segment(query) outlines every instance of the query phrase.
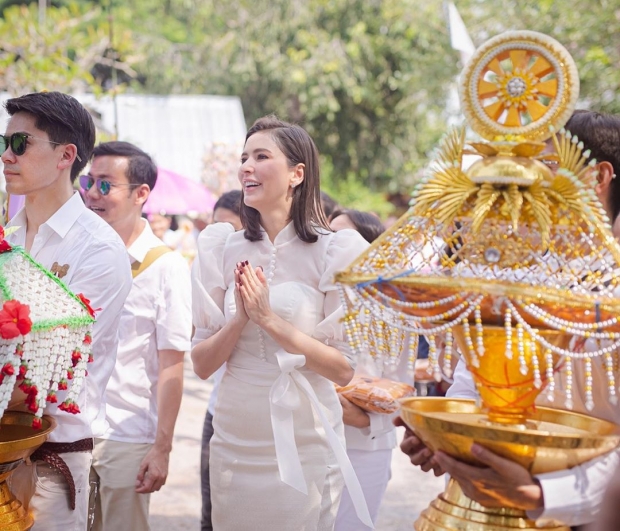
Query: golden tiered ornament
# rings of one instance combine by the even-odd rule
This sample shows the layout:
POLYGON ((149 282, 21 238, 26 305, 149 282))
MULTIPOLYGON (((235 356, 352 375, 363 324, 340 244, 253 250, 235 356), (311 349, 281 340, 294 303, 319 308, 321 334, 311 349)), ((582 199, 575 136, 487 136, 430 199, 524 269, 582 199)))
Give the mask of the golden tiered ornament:
MULTIPOLYGON (((415 398, 403 400, 401 416, 432 451, 441 450, 468 463, 477 464, 469 449, 474 441, 526 467, 533 474, 566 469, 613 450, 620 442, 616 425, 572 411, 575 400, 574 381, 583 372, 584 411, 593 409, 592 366, 600 362, 606 375, 609 401, 617 403, 614 362, 620 341, 620 250, 609 229, 610 223, 594 193, 594 165, 578 140, 562 129, 573 110, 580 86, 572 57, 552 38, 533 32, 507 32, 489 41, 477 51, 462 76, 461 98, 467 123, 487 142, 466 142, 464 130, 453 130, 444 139, 424 179, 414 188, 410 210, 337 278, 346 312, 344 323, 351 345, 360 352, 372 352, 388 366, 396 363, 405 345, 409 343, 409 365, 413 373, 417 341, 406 341, 407 336, 425 335, 429 344, 429 372, 437 378, 451 374, 453 352, 462 353, 480 394, 481 406, 466 400, 415 398), (544 388, 550 403, 566 410, 537 407, 535 402, 544 388), (554 384, 558 370, 566 382, 561 394, 554 384), (463 164, 465 153, 479 157, 467 170, 463 164), (542 140, 550 138, 555 152, 550 156, 542 140), (552 158, 556 172, 548 167, 552 158)), ((538 529, 520 509, 488 509, 467 498, 454 480, 415 524, 416 530, 479 530, 538 529)))

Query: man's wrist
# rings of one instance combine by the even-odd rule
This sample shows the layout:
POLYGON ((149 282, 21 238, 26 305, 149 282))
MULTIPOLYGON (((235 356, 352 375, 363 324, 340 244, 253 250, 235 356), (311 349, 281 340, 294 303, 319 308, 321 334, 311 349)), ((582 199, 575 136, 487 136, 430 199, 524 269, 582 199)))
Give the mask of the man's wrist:
POLYGON ((542 487, 538 479, 533 477, 534 484, 523 487, 522 491, 524 499, 525 510, 530 511, 538 511, 544 509, 544 495, 542 487))

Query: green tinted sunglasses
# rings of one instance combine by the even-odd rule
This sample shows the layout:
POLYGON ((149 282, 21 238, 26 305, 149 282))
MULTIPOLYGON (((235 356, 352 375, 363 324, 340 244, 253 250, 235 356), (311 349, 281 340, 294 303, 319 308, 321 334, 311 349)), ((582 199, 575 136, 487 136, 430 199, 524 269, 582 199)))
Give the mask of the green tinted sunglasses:
MULTIPOLYGON (((8 135, 0 135, 0 155, 2 154, 10 147, 13 153, 18 156, 24 155, 25 152, 28 145, 27 139, 29 138, 37 140, 41 140, 56 145, 64 145, 67 143, 61 143, 32 136, 26 133, 18 132, 8 135)), ((82 160, 79 155, 75 155, 80 163, 82 160)))
POLYGON ((125 187, 127 186, 133 188, 141 185, 129 183, 131 184, 119 183, 121 184, 112 183, 105 179, 99 178, 95 178, 89 175, 81 175, 79 178, 79 182, 82 189, 87 192, 95 185, 98 192, 103 196, 107 196, 111 192, 112 188, 117 187, 125 187))

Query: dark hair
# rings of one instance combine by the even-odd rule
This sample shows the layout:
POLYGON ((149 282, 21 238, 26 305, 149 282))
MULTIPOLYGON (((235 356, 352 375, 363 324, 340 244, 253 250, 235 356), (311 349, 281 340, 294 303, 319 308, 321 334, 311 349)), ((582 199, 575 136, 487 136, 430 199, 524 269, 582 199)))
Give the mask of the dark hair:
POLYGON ((378 217, 376 215, 356 210, 338 210, 333 213, 332 217, 332 221, 342 215, 346 215, 351 221, 357 231, 367 242, 371 243, 385 231, 385 228, 378 217))
POLYGON ((216 202, 213 208, 214 213, 218 208, 222 208, 230 211, 239 216, 240 212, 242 196, 242 192, 239 190, 233 190, 223 194, 216 202))
POLYGON ((337 204, 335 200, 325 192, 321 191, 320 193, 321 205, 326 218, 330 219, 337 207, 337 204))
POLYGON ((96 133, 94 123, 90 114, 74 97, 58 92, 38 92, 24 95, 20 97, 8 99, 4 105, 10 117, 21 112, 27 113, 35 117, 35 126, 48 135, 50 141, 62 144, 72 144, 76 146, 78 158, 73 161, 70 176, 73 183, 87 163, 94 146, 96 133))
POLYGON ((93 158, 103 156, 113 156, 124 157, 128 159, 127 176, 129 183, 138 185, 147 184, 152 191, 155 186, 157 179, 157 168, 151 157, 145 152, 136 146, 128 142, 118 141, 113 141, 102 143, 95 147, 93 151, 93 158))
MULTIPOLYGON (((588 161, 595 159, 599 163, 605 161, 612 165, 614 174, 620 175, 620 117, 615 115, 603 114, 597 112, 584 110, 576 110, 566 124, 565 128, 578 138, 584 145, 584 149, 590 149, 590 156, 588 161)), ((611 224, 620 213, 620 178, 611 180, 608 200, 611 208, 611 224)))
MULTIPOLYGON (((253 135, 259 132, 268 131, 287 159, 289 167, 303 163, 305 168, 303 181, 293 189, 293 197, 290 214, 297 236, 306 243, 313 243, 317 241, 320 228, 330 231, 320 203, 320 177, 318 151, 311 137, 302 127, 279 120, 276 116, 270 115, 257 120, 247 132, 246 141, 253 135)), ((245 238, 251 241, 258 241, 262 239, 262 235, 260 227, 260 213, 255 209, 248 206, 242 201, 240 215, 242 224, 245 229, 244 234, 245 238)))

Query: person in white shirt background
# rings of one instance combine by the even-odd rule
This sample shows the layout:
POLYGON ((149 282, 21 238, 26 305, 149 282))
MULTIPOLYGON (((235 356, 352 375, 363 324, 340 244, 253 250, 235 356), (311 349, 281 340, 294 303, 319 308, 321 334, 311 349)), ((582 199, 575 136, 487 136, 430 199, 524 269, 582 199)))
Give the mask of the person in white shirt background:
MULTIPOLYGON (((568 470, 533 476, 519 465, 498 456, 478 445, 473 445, 472 451, 479 460, 486 464, 487 468, 474 467, 460 462, 441 452, 434 455, 408 428, 400 449, 409 456, 412 463, 425 471, 433 470, 437 476, 447 472, 458 481, 466 495, 485 506, 508 506, 526 510, 531 518, 538 518, 539 522, 558 521, 570 526, 581 526, 593 522, 600 509, 605 489, 620 461, 620 451, 615 451, 568 470)), ((590 152, 590 160, 596 159, 597 182, 595 191, 610 220, 616 220, 620 211, 620 180, 615 177, 620 170, 620 116, 605 115, 590 111, 576 111, 564 127, 578 138, 590 152)), ((579 389, 579 382, 583 382, 580 363, 575 365, 575 377, 574 410, 620 424, 620 408, 609 403, 607 396, 607 382, 605 368, 598 362, 593 364, 593 385, 595 406, 593 411, 587 411, 583 401, 583 389, 579 389)), ((455 371, 454 383, 446 396, 458 398, 477 398, 477 393, 471 376, 461 359, 455 371)), ((564 403, 560 391, 564 386, 560 380, 556 385, 556 400, 550 405, 541 394, 541 404, 562 408, 564 403)), ((401 419, 397 419, 398 425, 404 425, 401 419)), ((586 342, 586 350, 591 346, 586 342)))
MULTIPOLYGON (((210 397, 203 427, 201 447, 201 490, 202 500, 201 523, 201 531, 212 531, 211 507, 209 464, 209 449, 210 441, 213 435, 213 417, 220 383, 226 369, 225 362, 213 375, 213 387, 210 397)), ((240 213, 242 194, 240 190, 233 190, 222 194, 214 206, 213 215, 213 223, 230 223, 236 231, 242 228, 240 213)), ((197 260, 193 267, 198 270, 199 267, 197 260)), ((196 270, 193 274, 199 274, 196 270)))
MULTIPOLYGON (((120 313, 131 286, 130 268, 126 250, 119 236, 101 219, 85 207, 72 184, 90 157, 95 142, 95 127, 89 112, 74 98, 58 92, 30 94, 7 100, 5 107, 10 116, 5 135, 0 136, 0 146, 8 194, 25 195, 25 205, 7 225, 20 228, 6 239, 12 244, 24 246, 33 258, 61 278, 72 291, 89 299, 91 307, 97 310, 93 333, 92 349, 94 360, 88 367, 89 374, 76 403, 82 412, 76 415, 58 410, 57 404, 48 404, 45 413, 54 417, 58 424, 43 447, 59 456, 71 472, 66 476, 58 469, 41 460, 21 464, 12 475, 9 485, 15 494, 34 515, 34 531, 83 531, 87 528, 88 506, 88 477, 92 456, 92 440, 106 431, 104 391, 115 363, 120 313)), ((65 400, 60 393, 58 404, 65 400)))
POLYGON ((127 248, 132 265, 133 285, 122 312, 119 328, 120 337, 116 363, 106 391, 108 430, 96 440, 91 471, 91 488, 98 484, 98 493, 94 500, 94 530, 149 531, 148 510, 150 494, 163 486, 167 477, 174 428, 182 397, 184 353, 190 350, 191 322, 191 285, 189 267, 181 255, 171 251, 152 231, 147 220, 142 217, 142 208, 156 184, 157 169, 150 156, 129 142, 100 143, 93 151, 93 160, 88 175, 80 176, 87 206, 109 224, 119 235, 127 248))
MULTIPOLYGON (((397 444, 395 428, 392 422, 394 416, 386 414, 366 412, 339 393, 339 397, 343 410, 343 418, 347 453, 362 487, 372 520, 376 522, 381 502, 391 476, 391 464, 392 450, 397 444)), ((372 214, 354 210, 334 211, 329 227, 336 232, 345 229, 353 229, 360 233, 370 244, 385 230, 379 218, 372 214)), ((345 488, 337 515, 334 531, 359 531, 372 529, 362 523, 357 516, 347 489, 345 488)), ((356 368, 356 374, 365 374, 375 376, 372 360, 360 359, 356 368)), ((406 364, 401 363, 396 376, 399 380, 408 381, 413 386, 413 379, 406 376, 406 364)), ((401 356, 401 360, 407 361, 407 356, 401 356)))

